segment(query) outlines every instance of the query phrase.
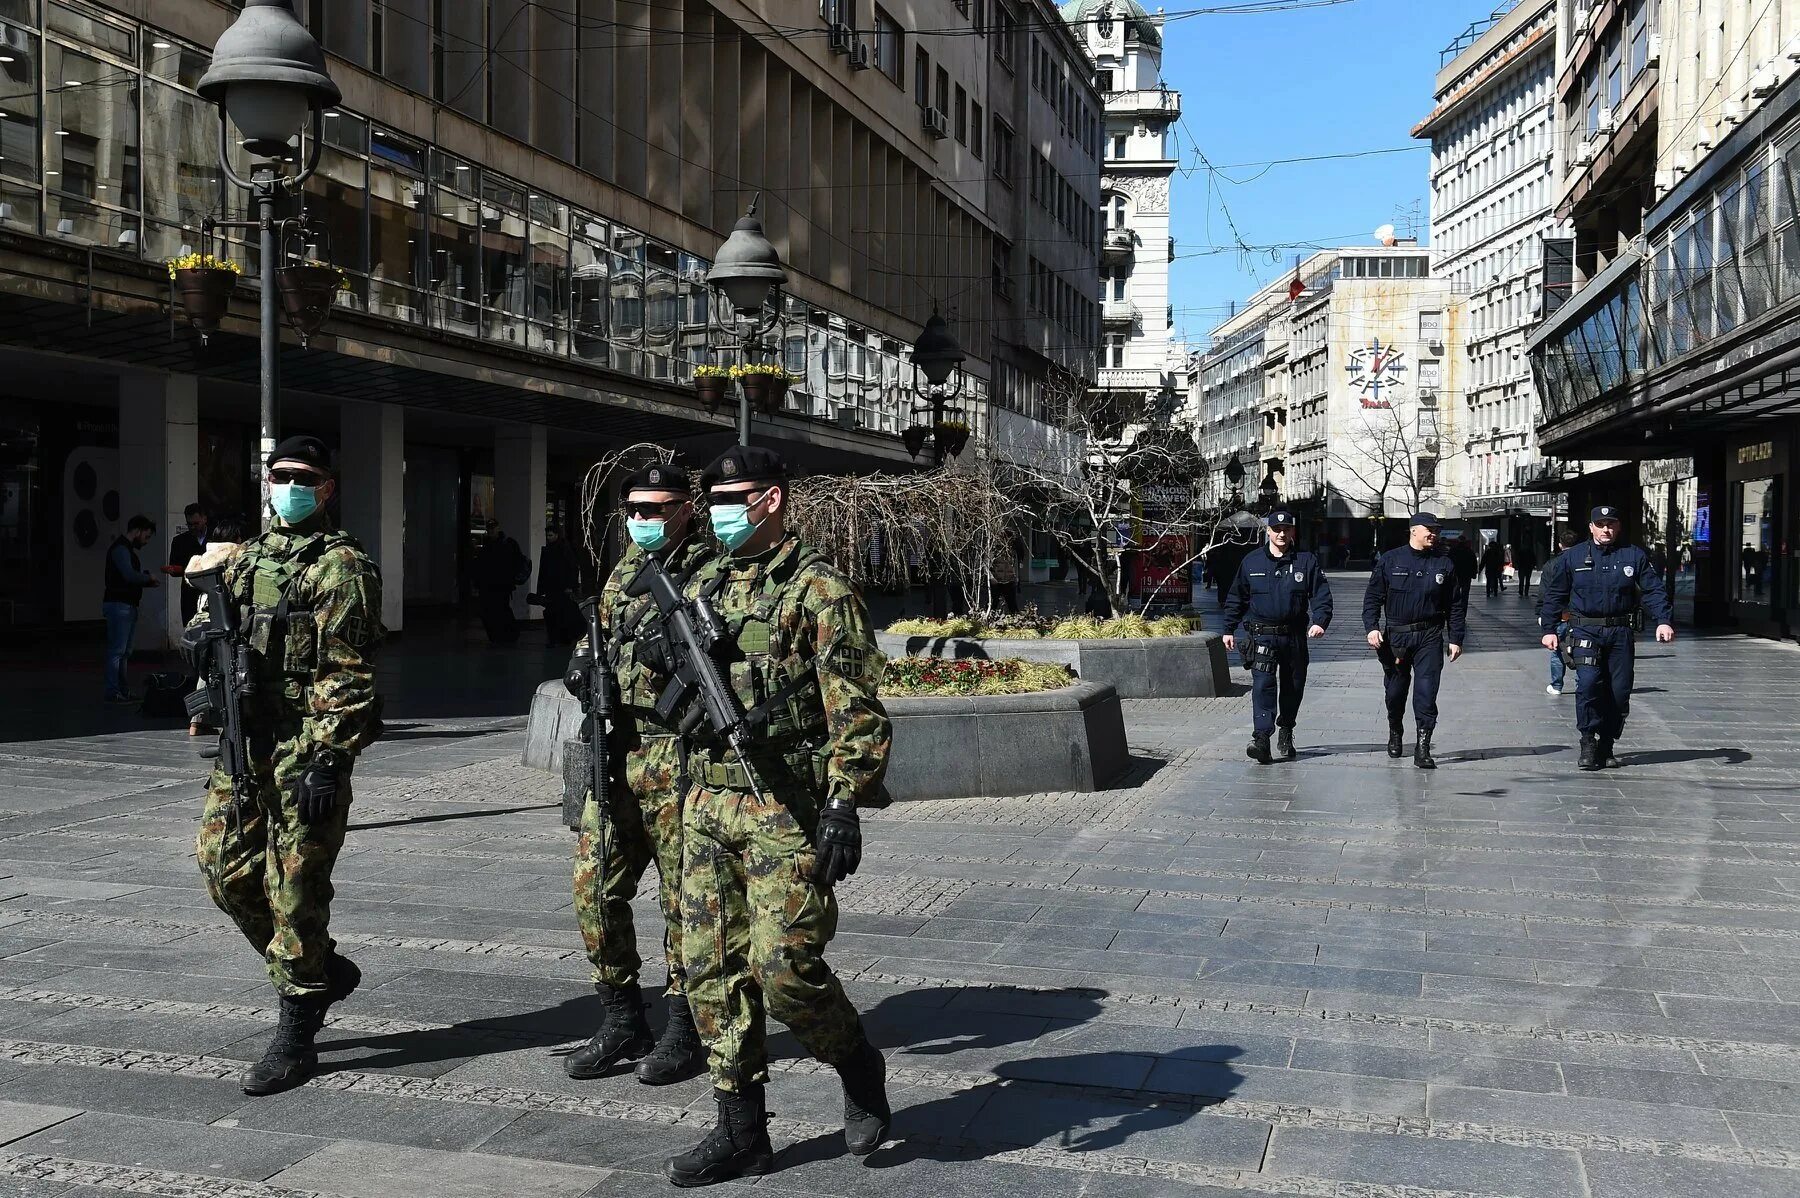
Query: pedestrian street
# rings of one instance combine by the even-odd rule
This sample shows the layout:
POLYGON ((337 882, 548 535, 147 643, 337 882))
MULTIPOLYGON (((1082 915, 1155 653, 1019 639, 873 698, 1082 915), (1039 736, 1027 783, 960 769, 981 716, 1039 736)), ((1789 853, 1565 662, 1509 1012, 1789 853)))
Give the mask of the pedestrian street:
MULTIPOLYGON (((844 1154, 838 1080, 772 1026, 771 1132, 778 1155, 758 1194, 1105 1195, 1611 1198, 1800 1194, 1800 649, 1734 635, 1639 644, 1636 691, 1617 770, 1577 773, 1573 692, 1551 697, 1533 609, 1513 592, 1470 600, 1468 652, 1445 669, 1432 773, 1385 755, 1379 668, 1354 615, 1366 575, 1341 573, 1336 624, 1315 648, 1293 763, 1250 762, 1247 675, 1233 664, 1233 696, 1125 704, 1135 763, 1125 783, 1107 792, 907 803, 866 816, 862 869, 838 888, 843 917, 829 956, 887 1060, 895 1133, 862 1161, 844 1154)), ((570 833, 558 824, 559 778, 519 767, 525 712, 464 714, 417 675, 399 678, 410 704, 358 766, 349 840, 337 868, 332 930, 365 977, 321 1034, 321 1075, 273 1098, 246 1097, 237 1075, 264 1050, 276 1012, 264 970, 205 892, 193 858, 202 771, 182 728, 0 742, 0 1195, 302 1195, 637 1195, 669 1192, 661 1162, 694 1142, 715 1116, 708 1079, 651 1089, 629 1073, 575 1082, 553 1053, 587 1038, 598 1014, 571 902, 570 833)), ((661 962, 654 894, 647 883, 634 908, 645 962, 661 962)), ((419 657, 408 668, 459 668, 419 657)))

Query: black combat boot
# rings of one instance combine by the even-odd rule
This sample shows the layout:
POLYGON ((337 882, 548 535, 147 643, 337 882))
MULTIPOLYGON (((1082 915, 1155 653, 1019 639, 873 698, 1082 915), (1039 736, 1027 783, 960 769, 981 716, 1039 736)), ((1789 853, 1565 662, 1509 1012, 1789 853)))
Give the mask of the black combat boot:
POLYGON ((772 1168, 773 1150, 767 1133, 763 1086, 755 1083, 736 1093, 715 1089, 714 1094, 718 1109, 718 1120, 713 1130, 689 1152, 668 1159, 665 1163, 665 1176, 677 1187, 693 1188, 766 1173, 772 1168))
POLYGON ((1583 771, 1593 771, 1601 768, 1597 757, 1598 746, 1596 737, 1591 733, 1583 733, 1580 744, 1578 763, 1578 768, 1583 771))
POLYGON ((1245 750, 1247 757, 1261 764, 1269 764, 1272 760, 1269 735, 1265 733, 1253 732, 1252 737, 1245 750))
POLYGON ((885 1089, 885 1062, 882 1054, 865 1039, 850 1060, 836 1068, 843 1083, 845 1135, 847 1149, 854 1156, 865 1156, 875 1151, 886 1137, 891 1127, 892 1113, 885 1089))
POLYGON ((1277 729, 1276 740, 1276 753, 1282 760, 1292 760, 1296 755, 1293 730, 1290 726, 1277 729))
POLYGON ((636 1075, 639 1081, 648 1085, 668 1085, 701 1075, 705 1068, 705 1051, 693 1020, 691 1008, 685 994, 676 994, 669 997, 667 1023, 652 1052, 636 1065, 636 1075))
POLYGON ((635 983, 620 987, 597 982, 596 988, 601 996, 604 1010, 601 1024, 589 1042, 569 1055, 565 1062, 565 1073, 575 1080, 601 1077, 620 1063, 641 1058, 653 1050, 655 1042, 645 1016, 641 992, 635 983))
POLYGON ((324 995, 293 996, 281 995, 278 1026, 262 1058, 242 1075, 242 1089, 247 1095, 262 1096, 276 1094, 301 1085, 313 1075, 318 1063, 315 1041, 331 999, 324 995))
POLYGON ((1431 730, 1419 730, 1413 759, 1417 768, 1428 770, 1435 770, 1437 766, 1431 750, 1431 740, 1433 734, 1431 730))
POLYGON ((330 1003, 337 1003, 349 997, 358 987, 362 978, 361 971, 352 960, 334 952, 326 967, 328 985, 327 998, 330 1003))
POLYGON ((1389 733, 1386 747, 1387 755, 1391 758, 1397 759, 1403 757, 1403 739, 1404 729, 1403 724, 1397 721, 1390 721, 1389 733))
POLYGON ((1595 756, 1597 769, 1605 769, 1622 768, 1622 763, 1614 754, 1614 741, 1608 738, 1597 738, 1597 745, 1595 756))

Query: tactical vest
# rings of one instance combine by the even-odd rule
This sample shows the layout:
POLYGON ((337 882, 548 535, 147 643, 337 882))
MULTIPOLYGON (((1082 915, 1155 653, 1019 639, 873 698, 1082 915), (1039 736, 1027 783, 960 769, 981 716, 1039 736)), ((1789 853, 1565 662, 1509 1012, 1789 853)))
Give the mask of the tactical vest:
POLYGON ((255 543, 239 561, 246 563, 231 580, 231 594, 239 609, 243 628, 265 678, 278 681, 283 698, 292 701, 303 699, 318 665, 317 629, 310 610, 293 606, 293 589, 309 568, 335 547, 357 545, 353 536, 340 530, 327 530, 305 539, 285 553, 268 551, 266 543, 255 543))
MULTIPOLYGON (((747 604, 718 610, 735 653, 727 649, 731 680, 750 716, 755 738, 780 753, 822 736, 826 730, 826 715, 815 669, 813 646, 794 643, 793 629, 783 618, 798 599, 798 590, 789 584, 810 566, 828 561, 822 553, 802 545, 758 574, 756 590, 747 604)), ((701 596, 715 603, 733 577, 728 563, 701 589, 701 596)))
MULTIPOLYGON (((648 718, 669 679, 667 663, 652 645, 647 634, 656 614, 655 603, 650 596, 627 597, 623 591, 635 575, 635 568, 630 577, 621 577, 613 591, 609 613, 608 664, 613 670, 619 689, 619 702, 635 710, 640 718, 648 718)), ((678 587, 684 587, 691 576, 709 559, 697 543, 690 542, 672 559, 663 563, 678 587)), ((633 559, 640 569, 644 558, 633 559)))

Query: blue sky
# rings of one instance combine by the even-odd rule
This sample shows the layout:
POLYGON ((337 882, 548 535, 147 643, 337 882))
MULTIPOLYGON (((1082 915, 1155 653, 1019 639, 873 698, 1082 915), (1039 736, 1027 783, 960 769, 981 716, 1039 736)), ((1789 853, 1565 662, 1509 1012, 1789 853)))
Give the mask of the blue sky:
MULTIPOLYGON (((1490 15, 1497 0, 1353 0, 1330 7, 1250 14, 1199 15, 1170 19, 1165 28, 1164 79, 1183 93, 1184 122, 1175 129, 1185 175, 1176 175, 1172 204, 1178 259, 1173 265, 1172 294, 1177 329, 1197 342, 1225 316, 1228 301, 1241 301, 1276 275, 1292 270, 1295 253, 1311 253, 1310 247, 1256 253, 1205 252, 1236 243, 1226 210, 1244 242, 1257 247, 1282 243, 1371 244, 1373 230, 1386 222, 1404 225, 1417 202, 1421 240, 1428 234, 1428 153, 1424 149, 1362 158, 1280 165, 1236 167, 1281 158, 1416 146, 1409 129, 1429 112, 1440 52, 1472 22, 1490 15), (1213 174, 1198 166, 1200 153, 1218 169, 1213 174)), ((1164 0, 1170 13, 1203 6, 1198 0, 1164 0)))

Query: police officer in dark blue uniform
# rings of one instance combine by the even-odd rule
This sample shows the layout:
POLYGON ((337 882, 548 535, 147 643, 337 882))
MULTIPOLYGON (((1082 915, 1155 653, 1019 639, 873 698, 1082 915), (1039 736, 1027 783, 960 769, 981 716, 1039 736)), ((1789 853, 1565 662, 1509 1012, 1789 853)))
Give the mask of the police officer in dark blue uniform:
POLYGON ((1266 516, 1267 546, 1251 551, 1241 562, 1224 604, 1224 643, 1227 650, 1236 650, 1240 622, 1245 633, 1244 660, 1252 672, 1253 736, 1246 749, 1247 756, 1265 765, 1271 761, 1270 736, 1277 731, 1277 751, 1283 760, 1295 757, 1293 731, 1304 692, 1309 656, 1306 640, 1323 637, 1333 615, 1330 587, 1314 554, 1296 550, 1297 524, 1292 512, 1277 509, 1266 516))
POLYGON ((1545 628, 1555 628, 1556 620, 1565 609, 1571 614, 1566 643, 1552 631, 1542 637, 1542 644, 1553 651, 1564 647, 1577 671, 1577 723, 1581 738, 1578 767, 1586 771, 1620 766, 1612 751, 1627 718, 1634 675, 1634 621, 1640 606, 1657 622, 1655 640, 1666 643, 1674 640, 1671 607, 1658 570, 1644 549, 1622 543, 1618 508, 1604 504, 1591 509, 1590 540, 1570 547, 1557 557, 1554 579, 1547 569, 1540 617, 1545 628))
POLYGON ((1410 517, 1409 544, 1383 553, 1375 561, 1362 609, 1368 644, 1376 650, 1384 673, 1384 689, 1389 722, 1388 756, 1402 757, 1403 722, 1409 685, 1412 691, 1417 734, 1414 757, 1417 768, 1436 769, 1430 745, 1437 718, 1436 703, 1447 645, 1450 662, 1461 656, 1465 636, 1469 587, 1438 543, 1440 524, 1435 514, 1420 512, 1410 517))

